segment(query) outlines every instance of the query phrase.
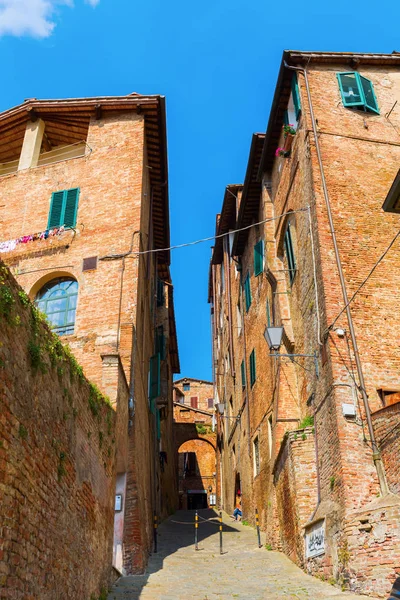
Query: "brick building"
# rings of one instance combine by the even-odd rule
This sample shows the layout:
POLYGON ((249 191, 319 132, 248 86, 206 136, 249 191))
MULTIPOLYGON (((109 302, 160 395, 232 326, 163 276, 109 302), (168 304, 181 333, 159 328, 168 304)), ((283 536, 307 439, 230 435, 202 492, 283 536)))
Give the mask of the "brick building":
POLYGON ((183 509, 199 509, 216 506, 219 494, 219 480, 216 468, 216 433, 213 426, 214 412, 213 383, 207 381, 191 378, 182 378, 174 382, 174 432, 176 460, 178 471, 179 493, 179 506, 183 509))
POLYGON ((398 231, 398 217, 381 209, 387 195, 386 210, 398 206, 394 180, 400 164, 400 144, 396 130, 400 125, 400 55, 284 52, 266 134, 253 134, 244 184, 227 186, 215 231, 226 236, 216 240, 211 262, 209 286, 213 332, 214 373, 218 397, 230 419, 218 420, 218 457, 223 473, 224 507, 231 512, 238 488, 242 493, 244 517, 252 521, 257 507, 271 546, 279 548, 310 573, 333 579, 347 588, 369 594, 386 596, 400 564, 400 545, 398 481, 399 448, 395 434, 399 425, 400 359, 400 325, 396 310, 400 276, 400 254, 396 245, 390 246, 398 231), (266 344, 265 328, 276 327, 282 343, 266 344))
POLYGON ((176 470, 173 461, 163 461, 164 452, 173 457, 172 424, 173 420, 172 376, 179 368, 173 301, 173 290, 169 272, 170 256, 168 251, 150 252, 169 246, 169 213, 165 105, 163 97, 132 94, 127 96, 56 100, 30 100, 0 114, 0 255, 29 296, 46 315, 53 329, 70 348, 91 382, 110 398, 117 413, 116 505, 114 535, 114 565, 128 573, 143 570, 152 544, 153 510, 162 517, 174 510, 177 504, 176 470))

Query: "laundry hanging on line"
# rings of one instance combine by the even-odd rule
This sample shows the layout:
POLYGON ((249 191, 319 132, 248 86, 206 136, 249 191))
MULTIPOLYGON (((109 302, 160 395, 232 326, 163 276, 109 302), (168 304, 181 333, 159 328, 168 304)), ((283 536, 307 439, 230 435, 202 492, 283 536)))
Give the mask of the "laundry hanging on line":
POLYGON ((4 242, 0 242, 0 253, 10 252, 14 250, 19 244, 24 244, 39 240, 46 240, 47 238, 57 236, 61 234, 65 231, 65 226, 53 228, 41 232, 21 237, 16 239, 10 240, 4 242))

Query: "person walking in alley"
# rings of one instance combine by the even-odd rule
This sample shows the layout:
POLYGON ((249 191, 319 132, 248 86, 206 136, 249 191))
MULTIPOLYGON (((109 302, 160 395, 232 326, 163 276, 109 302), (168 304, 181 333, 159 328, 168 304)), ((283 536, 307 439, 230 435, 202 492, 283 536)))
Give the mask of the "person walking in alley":
POLYGON ((240 517, 241 520, 242 515, 241 504, 241 495, 240 490, 238 490, 237 495, 236 506, 233 512, 232 518, 236 521, 240 520, 238 518, 240 517))

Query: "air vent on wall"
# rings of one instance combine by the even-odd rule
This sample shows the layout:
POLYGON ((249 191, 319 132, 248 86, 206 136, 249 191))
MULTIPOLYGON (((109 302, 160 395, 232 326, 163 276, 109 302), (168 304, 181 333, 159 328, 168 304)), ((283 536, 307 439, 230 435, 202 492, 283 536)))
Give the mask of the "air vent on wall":
POLYGON ((82 271, 94 270, 97 269, 97 256, 93 257, 84 258, 83 260, 82 271))

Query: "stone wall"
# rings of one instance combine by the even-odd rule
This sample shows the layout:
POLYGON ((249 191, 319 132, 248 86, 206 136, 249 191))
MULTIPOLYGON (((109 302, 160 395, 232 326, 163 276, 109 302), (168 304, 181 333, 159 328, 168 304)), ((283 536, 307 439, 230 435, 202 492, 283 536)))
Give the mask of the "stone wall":
POLYGON ((389 487, 392 492, 398 494, 400 493, 400 438, 399 434, 400 428, 400 403, 398 402, 381 409, 372 414, 372 418, 377 442, 382 454, 383 461, 386 469, 386 475, 389 487))
POLYGON ((65 600, 72 598, 83 600, 99 596, 101 589, 107 588, 111 575, 115 478, 115 413, 94 386, 85 379, 78 364, 67 352, 32 307, 26 295, 13 279, 5 267, 0 266, 0 506, 0 583, 2 597, 26 600, 65 600))

